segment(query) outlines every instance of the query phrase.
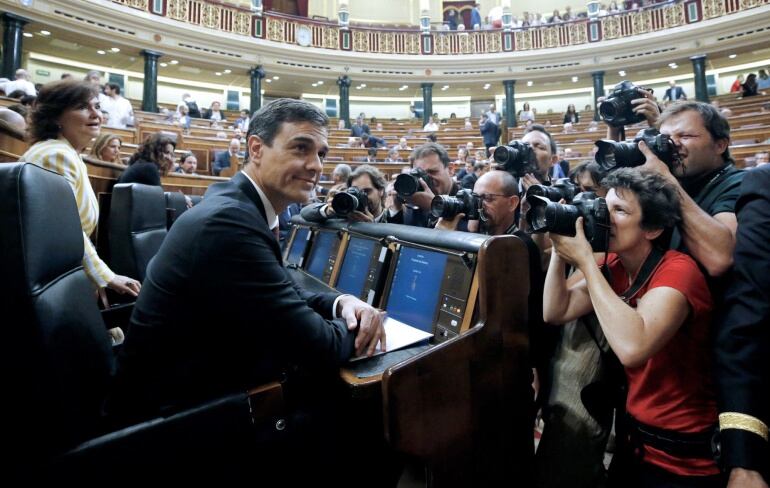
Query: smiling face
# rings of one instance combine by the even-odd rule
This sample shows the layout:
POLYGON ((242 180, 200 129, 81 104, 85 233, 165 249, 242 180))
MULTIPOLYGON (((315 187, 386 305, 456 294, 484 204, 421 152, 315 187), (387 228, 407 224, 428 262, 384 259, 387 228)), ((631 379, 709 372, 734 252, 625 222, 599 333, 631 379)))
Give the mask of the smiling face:
POLYGON ((58 123, 61 127, 61 134, 76 150, 81 151, 88 145, 89 141, 99 135, 102 117, 98 98, 94 97, 84 104, 65 110, 59 118, 58 123))
POLYGON ((248 145, 252 169, 250 175, 260 187, 272 204, 277 212, 281 212, 291 203, 306 203, 310 198, 323 168, 323 159, 328 151, 327 132, 325 128, 309 122, 284 122, 275 136, 271 146, 267 146, 258 135, 249 136, 248 145))

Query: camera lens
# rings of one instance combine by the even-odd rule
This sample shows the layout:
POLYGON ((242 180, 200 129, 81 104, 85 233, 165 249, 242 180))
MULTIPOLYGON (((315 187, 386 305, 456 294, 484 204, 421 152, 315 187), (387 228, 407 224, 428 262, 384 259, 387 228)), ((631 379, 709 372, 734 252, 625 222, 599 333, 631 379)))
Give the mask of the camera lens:
POLYGON ((555 187, 551 187, 543 185, 531 185, 527 191, 527 196, 528 200, 531 200, 530 196, 537 196, 542 197, 554 202, 557 202, 563 198, 567 200, 571 199, 571 195, 564 195, 560 188, 555 187))
POLYGON ((332 199, 331 205, 335 213, 339 216, 345 216, 353 212, 358 208, 359 202, 357 198, 349 193, 346 192, 336 193, 332 199))
POLYGON ((412 195, 421 189, 421 184, 420 186, 419 180, 416 176, 409 174, 399 174, 396 178, 394 184, 394 188, 399 195, 408 196, 412 195))
POLYGON ((431 213, 434 217, 451 218, 455 217, 458 213, 462 212, 463 202, 459 199, 454 197, 443 195, 438 195, 431 201, 431 213))
POLYGON ((622 111, 622 106, 620 107, 616 106, 615 100, 609 100, 602 102, 599 106, 599 110, 600 114, 604 119, 611 118, 615 117, 619 111, 622 111))
POLYGON ((514 149, 509 146, 498 146, 493 153, 493 158, 497 163, 504 164, 510 161, 516 160, 518 156, 518 150, 514 149))
POLYGON ((575 223, 580 214, 579 209, 573 205, 560 204, 548 201, 542 197, 534 198, 531 202, 531 207, 526 216, 526 218, 533 232, 552 232, 560 235, 575 236, 575 223))

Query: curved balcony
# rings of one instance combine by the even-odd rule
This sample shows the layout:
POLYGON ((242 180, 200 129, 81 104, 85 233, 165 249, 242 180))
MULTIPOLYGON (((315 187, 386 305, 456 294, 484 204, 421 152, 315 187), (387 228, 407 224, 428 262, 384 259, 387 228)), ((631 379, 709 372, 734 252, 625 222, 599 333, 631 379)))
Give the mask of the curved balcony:
POLYGON ((116 3, 176 21, 240 36, 266 40, 271 42, 326 50, 391 55, 477 55, 559 48, 589 44, 658 32, 727 16, 769 4, 770 0, 678 0, 606 16, 585 18, 541 26, 508 30, 456 31, 439 31, 421 32, 417 26, 413 29, 368 28, 353 26, 342 28, 336 23, 319 21, 270 12, 259 15, 247 9, 206 0, 111 0, 116 3))

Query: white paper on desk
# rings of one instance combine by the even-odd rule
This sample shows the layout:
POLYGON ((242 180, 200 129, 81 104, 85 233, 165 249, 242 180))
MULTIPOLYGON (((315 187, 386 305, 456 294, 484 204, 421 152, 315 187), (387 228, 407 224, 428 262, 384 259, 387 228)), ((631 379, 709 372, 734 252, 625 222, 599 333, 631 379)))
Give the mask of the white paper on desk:
MULTIPOLYGON (((375 350, 374 355, 378 355, 406 347, 417 343, 433 336, 433 334, 421 330, 389 317, 386 317, 383 324, 386 336, 386 351, 380 350, 380 343, 375 350)), ((351 362, 367 358, 366 354, 350 359, 351 362)))

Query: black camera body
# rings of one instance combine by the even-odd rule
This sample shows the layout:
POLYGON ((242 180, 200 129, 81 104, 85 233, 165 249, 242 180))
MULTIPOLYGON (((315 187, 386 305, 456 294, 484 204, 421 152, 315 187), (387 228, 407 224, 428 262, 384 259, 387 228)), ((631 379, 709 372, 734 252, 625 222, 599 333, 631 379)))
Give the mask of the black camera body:
POLYGON ((569 178, 562 178, 557 180, 552 186, 542 185, 531 185, 528 189, 526 195, 528 201, 530 201, 532 196, 536 196, 543 197, 553 202, 558 202, 563 199, 568 203, 572 202, 573 198, 579 193, 579 188, 571 182, 569 178))
POLYGON ((356 211, 364 212, 368 207, 369 200, 365 192, 359 188, 352 185, 343 192, 340 192, 334 195, 331 202, 331 206, 337 216, 345 217, 356 211))
POLYGON ((608 96, 599 106, 599 112, 605 122, 611 126, 616 127, 621 127, 637 123, 646 119, 643 115, 635 113, 631 101, 637 99, 645 97, 644 92, 630 81, 623 81, 615 86, 608 96))
POLYGON ((398 195, 404 197, 410 196, 422 190, 422 186, 420 184, 420 180, 425 181, 429 188, 433 191, 432 180, 425 171, 419 168, 413 168, 407 173, 398 174, 394 183, 394 188, 398 195))
POLYGON ((542 233, 549 232, 560 235, 571 236, 576 236, 576 222, 579 217, 583 217, 584 233, 594 252, 602 252, 607 251, 609 242, 610 220, 609 213, 605 199, 597 196, 592 192, 583 192, 575 196, 571 204, 561 204, 553 202, 544 197, 533 195, 532 199, 527 198, 530 205, 526 218, 532 233, 542 233))
POLYGON ((538 173, 538 167, 536 155, 530 144, 516 140, 507 143, 509 145, 498 146, 493 153, 493 159, 497 162, 501 169, 510 173, 519 179, 529 173, 538 173))
POLYGON ((464 213, 467 220, 479 220, 479 211, 481 207, 481 201, 480 197, 467 188, 459 191, 455 196, 439 195, 434 198, 431 203, 431 214, 437 218, 451 219, 460 213, 464 213))
POLYGON ((598 149, 595 155, 595 160, 605 172, 618 168, 639 166, 645 163, 645 156, 638 147, 638 142, 643 141, 657 157, 671 169, 679 159, 678 152, 674 143, 668 135, 659 133, 656 128, 648 128, 639 132, 632 143, 607 140, 601 140, 594 142, 598 149))

